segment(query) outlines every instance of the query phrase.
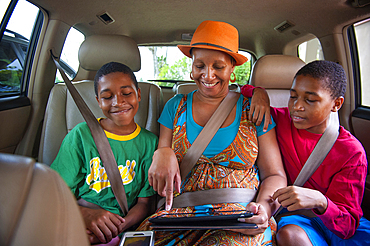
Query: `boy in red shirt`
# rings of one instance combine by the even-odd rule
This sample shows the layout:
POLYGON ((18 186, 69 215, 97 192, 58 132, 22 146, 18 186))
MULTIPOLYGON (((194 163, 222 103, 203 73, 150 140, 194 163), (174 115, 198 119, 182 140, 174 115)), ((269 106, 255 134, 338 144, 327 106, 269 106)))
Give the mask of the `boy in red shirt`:
MULTIPOLYGON (((338 111, 343 104, 346 87, 346 77, 343 68, 334 62, 324 61, 314 61, 301 68, 295 76, 290 92, 288 108, 271 108, 271 114, 276 123, 276 132, 288 180, 288 187, 279 189, 274 193, 273 198, 278 200, 285 209, 289 211, 303 210, 312 212, 313 217, 300 214, 285 216, 281 218, 278 224, 277 243, 281 245, 359 245, 370 244, 370 222, 363 218, 361 206, 367 170, 367 161, 365 152, 361 144, 357 139, 341 126, 339 130, 339 135, 334 145, 322 163, 316 171, 302 187, 293 186, 294 181, 323 133, 328 126, 330 113, 338 111)), ((267 93, 262 89, 257 88, 254 96, 260 101, 265 98, 265 107, 268 102, 267 93)), ((250 98, 254 88, 247 85, 242 88, 242 94, 250 98)))

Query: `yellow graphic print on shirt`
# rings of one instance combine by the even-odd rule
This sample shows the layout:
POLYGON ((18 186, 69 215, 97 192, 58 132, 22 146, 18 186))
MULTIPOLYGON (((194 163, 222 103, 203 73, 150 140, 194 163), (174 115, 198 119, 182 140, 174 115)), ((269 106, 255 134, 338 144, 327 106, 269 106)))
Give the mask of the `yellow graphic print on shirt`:
MULTIPOLYGON (((102 190, 108 187, 111 187, 105 168, 101 165, 101 161, 99 157, 96 157, 90 160, 90 174, 87 175, 86 182, 89 185, 90 189, 94 190, 98 193, 102 190)), ((132 182, 134 178, 136 173, 135 173, 134 169, 136 165, 136 161, 134 160, 132 161, 126 160, 126 166, 120 165, 118 167, 122 180, 122 181, 124 185, 128 184, 132 182)))

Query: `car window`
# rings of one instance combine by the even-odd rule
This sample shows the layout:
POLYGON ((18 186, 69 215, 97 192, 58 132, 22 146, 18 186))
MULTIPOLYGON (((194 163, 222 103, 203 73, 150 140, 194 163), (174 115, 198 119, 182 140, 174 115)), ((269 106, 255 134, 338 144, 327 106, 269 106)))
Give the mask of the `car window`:
POLYGON ((300 59, 307 63, 311 62, 315 60, 324 60, 324 55, 322 49, 321 43, 320 43, 319 39, 315 38, 308 41, 301 43, 298 47, 298 54, 300 59))
MULTIPOLYGON (((69 30, 62 50, 60 63, 66 74, 71 80, 75 77, 79 67, 78 52, 80 46, 85 39, 85 36, 79 31, 73 27, 69 30)), ((63 82, 63 79, 60 74, 57 70, 57 75, 55 81, 55 83, 63 82)))
MULTIPOLYGON (((0 43, 0 95, 1 97, 19 94, 22 92, 22 82, 24 69, 29 45, 29 41, 31 37, 35 22, 39 13, 38 7, 24 0, 19 0, 16 5, 7 24, 0 43)), ((3 13, 3 18, 6 12, 7 5, 2 2, 0 6, 0 13, 3 13)), ((5 1, 8 5, 10 1, 5 1)))
POLYGON ((360 76, 360 102, 361 106, 370 107, 370 69, 369 71, 370 63, 370 46, 369 42, 370 32, 370 19, 354 24, 354 29, 357 47, 358 60, 359 64, 360 76))
MULTIPOLYGON (((191 82, 190 76, 192 60, 186 56, 175 46, 139 46, 139 49, 141 57, 141 70, 135 73, 138 81, 149 81, 157 84, 162 87, 172 87, 179 81, 191 82)), ((251 67, 251 56, 248 52, 242 51, 238 51, 248 58, 248 62, 247 62, 241 66, 237 66, 234 71, 236 76, 236 81, 234 82, 242 85, 248 83, 251 67)))

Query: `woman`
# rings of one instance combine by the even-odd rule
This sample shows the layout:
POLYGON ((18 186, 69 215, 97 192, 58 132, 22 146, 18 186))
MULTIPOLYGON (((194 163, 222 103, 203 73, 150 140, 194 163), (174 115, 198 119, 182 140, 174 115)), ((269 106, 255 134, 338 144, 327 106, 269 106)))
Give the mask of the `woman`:
MULTIPOLYGON (((198 84, 198 90, 185 95, 177 95, 166 104, 159 121, 161 125, 158 149, 153 156, 153 160, 149 173, 149 182, 159 194, 166 197, 166 210, 159 211, 156 215, 167 213, 219 210, 236 210, 245 209, 253 212, 254 216, 244 221, 258 225, 258 229, 223 230, 156 232, 156 244, 171 245, 217 244, 217 242, 230 244, 253 245, 265 245, 271 243, 276 230, 276 222, 271 218, 279 204, 271 198, 275 190, 286 186, 286 179, 275 135, 274 125, 270 125, 269 131, 263 132, 262 127, 257 128, 248 118, 250 100, 239 95, 238 101, 191 171, 181 183, 179 164, 190 146, 228 93, 228 87, 230 78, 236 65, 241 65, 248 60, 238 52, 238 32, 235 27, 223 22, 203 21, 195 31, 190 45, 178 45, 179 49, 187 56, 192 58, 192 71, 190 77, 198 84), (226 203, 178 208, 172 208, 173 186, 176 190, 175 195, 201 190, 232 188, 245 188, 259 191, 253 202, 226 203)), ((150 223, 146 220, 137 230, 150 230, 150 223)))

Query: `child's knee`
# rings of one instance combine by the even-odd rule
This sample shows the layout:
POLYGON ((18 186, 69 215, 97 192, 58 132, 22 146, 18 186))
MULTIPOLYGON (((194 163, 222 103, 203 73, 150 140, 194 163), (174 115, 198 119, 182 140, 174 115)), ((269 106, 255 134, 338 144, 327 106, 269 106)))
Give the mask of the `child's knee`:
POLYGON ((307 235, 304 230, 300 227, 296 225, 287 225, 285 226, 284 226, 278 230, 276 240, 277 238, 277 243, 279 246, 300 245, 312 245, 307 235))
POLYGON ((286 242, 289 242, 294 240, 294 236, 292 230, 288 229, 293 226, 288 225, 279 229, 277 233, 277 239, 278 245, 286 245, 286 242))

